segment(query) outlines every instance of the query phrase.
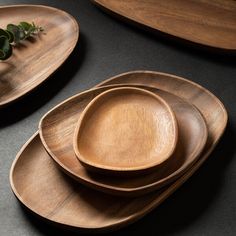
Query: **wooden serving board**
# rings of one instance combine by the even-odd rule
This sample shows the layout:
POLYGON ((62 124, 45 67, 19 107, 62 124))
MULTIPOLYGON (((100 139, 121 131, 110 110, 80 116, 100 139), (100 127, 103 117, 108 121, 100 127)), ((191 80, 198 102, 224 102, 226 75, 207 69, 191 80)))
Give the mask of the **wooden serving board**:
POLYGON ((83 229, 87 231, 100 231, 113 230, 127 225, 137 220, 149 212, 157 206, 184 183, 204 162, 217 144, 225 129, 227 122, 227 113, 221 102, 211 93, 199 85, 179 77, 157 72, 139 71, 122 74, 114 77, 102 83, 103 84, 136 83, 140 85, 147 85, 166 90, 187 99, 195 105, 202 113, 206 121, 209 133, 207 144, 201 156, 195 164, 183 175, 177 180, 169 186, 164 188, 160 191, 151 193, 135 199, 116 197, 95 191, 77 184, 72 180, 64 175, 56 167, 44 148, 37 133, 25 144, 17 156, 11 168, 10 177, 11 188, 19 200, 29 209, 49 222, 69 228, 83 229))
POLYGON ((236 1, 228 0, 183 0, 179 1, 175 0, 127 0, 92 0, 95 4, 107 12, 117 16, 118 18, 127 20, 152 30, 156 30, 165 34, 168 36, 174 36, 175 38, 179 38, 199 44, 209 46, 211 47, 228 51, 236 51, 236 1))
POLYGON ((38 5, 14 5, 12 6, 4 6, 0 7, 0 27, 5 29, 8 23, 18 24, 22 21, 33 22, 37 25, 43 27, 44 31, 32 38, 21 42, 20 45, 14 47, 12 56, 8 60, 0 62, 0 108, 28 93, 39 85, 48 78, 51 74, 57 70, 68 57, 70 55, 77 43, 79 34, 79 28, 75 19, 67 13, 58 9, 50 7, 38 5))

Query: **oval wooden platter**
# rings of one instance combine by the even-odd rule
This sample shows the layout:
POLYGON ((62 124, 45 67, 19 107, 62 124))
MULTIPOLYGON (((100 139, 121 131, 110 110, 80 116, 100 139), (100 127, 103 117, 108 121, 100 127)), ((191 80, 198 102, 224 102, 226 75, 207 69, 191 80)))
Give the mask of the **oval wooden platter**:
POLYGON ((10 181, 12 189, 19 201, 36 214, 40 216, 51 223, 57 224, 61 226, 76 229, 94 230, 95 232, 115 229, 123 227, 139 219, 157 206, 176 190, 189 178, 194 174, 207 158, 213 150, 223 133, 227 123, 227 113, 221 102, 210 92, 197 84, 179 77, 167 74, 157 72, 137 71, 116 76, 104 82, 103 84, 120 83, 136 83, 140 85, 146 84, 158 88, 165 88, 166 90, 186 98, 191 102, 196 105, 203 115, 207 124, 209 134, 207 143, 201 156, 191 168, 183 175, 170 185, 160 190, 135 199, 123 198, 105 194, 91 190, 75 183, 69 178, 62 174, 56 167, 44 149, 37 132, 22 148, 12 165, 10 175, 10 181))
POLYGON ((12 165, 10 175, 10 181, 13 192, 22 204, 32 211, 32 212, 53 224, 58 224, 66 228, 75 228, 80 230, 97 232, 117 229, 129 224, 140 218, 159 204, 173 191, 173 185, 171 189, 166 189, 165 192, 157 192, 140 197, 135 199, 131 198, 117 197, 90 189, 75 182, 60 171, 45 150, 40 140, 38 133, 36 133, 22 148, 12 165))
POLYGON ((118 18, 127 20, 152 30, 156 30, 170 36, 172 36, 196 43, 227 51, 236 51, 236 1, 224 0, 184 0, 180 1, 172 0, 157 0, 159 1, 151 0, 118 0, 92 0, 95 4, 107 12, 117 16, 118 18))
MULTIPOLYGON (((150 88, 142 85, 141 88, 149 90, 163 98, 170 106, 174 112, 177 120, 179 133, 177 147, 174 154, 156 171, 150 174, 142 175, 136 177, 122 178, 117 177, 109 178, 102 175, 87 171, 85 167, 77 160, 73 147, 73 136, 78 119, 89 102, 95 97, 105 91, 115 87, 112 84, 111 86, 103 87, 86 91, 71 98, 60 104, 47 113, 41 120, 39 126, 41 140, 47 151, 63 171, 68 174, 80 182, 93 188, 99 190, 116 195, 129 196, 133 197, 151 192, 168 184, 176 179, 195 163, 206 142, 207 136, 207 131, 205 123, 202 117, 197 109, 187 102, 180 98, 167 92, 154 88, 150 88)), ((129 87, 133 85, 129 84, 129 87)))
POLYGON ((178 129, 175 116, 169 105, 159 96, 147 90, 133 87, 121 87, 108 90, 95 97, 86 107, 82 113, 76 126, 74 133, 73 143, 75 153, 81 163, 87 168, 98 173, 119 176, 131 176, 158 171, 159 167, 172 155, 176 147, 178 135, 178 129))
POLYGON ((79 28, 75 19, 67 13, 58 9, 50 7, 38 5, 14 5, 10 6, 0 6, 0 19, 1 17, 0 27, 5 28, 9 23, 18 24, 22 21, 34 22, 35 24, 44 28, 44 32, 41 33, 33 38, 21 42, 20 45, 14 47, 12 56, 8 60, 0 62, 0 108, 14 101, 37 87, 59 68, 72 52, 78 40, 79 32, 79 28))

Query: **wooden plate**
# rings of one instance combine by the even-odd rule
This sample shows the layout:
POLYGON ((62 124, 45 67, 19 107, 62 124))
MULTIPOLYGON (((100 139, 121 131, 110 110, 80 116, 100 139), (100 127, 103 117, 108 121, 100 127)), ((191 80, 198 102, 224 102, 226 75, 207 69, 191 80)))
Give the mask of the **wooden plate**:
POLYGON ((172 0, 157 0, 159 1, 151 0, 128 0, 130 1, 122 0, 93 0, 94 3, 105 11, 114 15, 121 19, 124 19, 152 30, 156 30, 169 36, 172 35, 172 36, 196 43, 224 50, 235 51, 236 49, 236 1, 212 0, 184 0, 180 1, 172 0))
POLYGON ((127 196, 137 196, 157 189, 173 181, 190 168, 197 159, 205 144, 207 137, 207 132, 205 122, 197 109, 187 102, 182 99, 167 92, 144 86, 141 87, 159 95, 167 102, 175 113, 178 125, 179 136, 176 150, 170 159, 161 166, 158 171, 149 174, 131 178, 111 178, 90 172, 85 169, 77 159, 73 149, 73 134, 79 117, 89 102, 95 97, 104 91, 114 87, 113 85, 110 86, 86 91, 71 98, 60 104, 47 113, 42 119, 39 125, 41 139, 43 144, 48 152, 60 167, 68 174, 80 182, 99 190, 112 194, 127 196))
POLYGON ((0 6, 0 19, 1 17, 0 27, 5 28, 7 24, 11 23, 18 24, 22 21, 34 22, 35 24, 44 28, 44 31, 30 40, 26 40, 18 46, 14 48, 12 56, 6 61, 2 61, 0 64, 0 107, 1 107, 14 101, 20 97, 28 93, 33 89, 40 85, 44 81, 54 72, 55 72, 68 57, 74 48, 78 40, 79 30, 78 24, 72 16, 61 10, 51 7, 36 5, 15 5, 11 6, 0 6))
POLYGON ((39 136, 36 134, 25 144, 17 156, 11 168, 10 179, 11 187, 19 201, 32 211, 46 220, 52 223, 65 227, 98 231, 110 230, 122 227, 135 221, 143 216, 156 207, 185 182, 204 162, 213 150, 223 133, 227 123, 227 114, 225 109, 221 102, 209 91, 194 83, 176 76, 155 72, 140 72, 132 72, 119 75, 105 82, 106 84, 113 83, 131 82, 140 84, 144 83, 151 86, 163 88, 176 94, 180 94, 196 105, 203 115, 206 121, 209 133, 208 140, 203 152, 198 160, 188 171, 169 186, 160 190, 135 199, 117 197, 94 191, 81 185, 77 185, 69 178, 67 178, 56 168, 41 144, 39 136))
POLYGON ((159 96, 146 90, 132 87, 121 87, 108 90, 100 94, 91 101, 86 107, 80 117, 74 133, 74 147, 75 153, 81 163, 93 171, 103 174, 119 175, 136 175, 146 173, 153 171, 158 171, 158 167, 172 155, 175 149, 177 141, 178 133, 177 123, 173 112, 169 105, 159 96))
MULTIPOLYGON (((173 185, 172 188, 165 189, 165 191, 152 193, 135 199, 131 198, 118 197, 93 190, 75 182, 60 171, 46 152, 41 142, 37 132, 21 149, 11 167, 10 178, 11 187, 14 193, 21 203, 34 213, 50 223, 62 226, 64 228, 70 228, 95 232, 112 230, 123 227, 142 217, 163 201, 168 195, 176 189, 177 185, 173 185)), ((182 177, 181 181, 185 181, 182 177)))

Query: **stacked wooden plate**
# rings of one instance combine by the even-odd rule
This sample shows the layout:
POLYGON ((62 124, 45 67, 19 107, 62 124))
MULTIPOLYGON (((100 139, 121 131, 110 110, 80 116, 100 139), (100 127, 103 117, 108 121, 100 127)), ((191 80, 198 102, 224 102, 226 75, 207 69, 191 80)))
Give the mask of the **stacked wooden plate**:
POLYGON ((98 230, 102 231, 120 228, 140 218, 158 205, 187 180, 199 167, 206 159, 212 151, 222 135, 227 124, 227 114, 223 105, 214 95, 199 85, 179 77, 163 73, 146 71, 135 71, 116 76, 91 89, 74 96, 61 103, 46 114, 40 121, 39 130, 22 148, 12 166, 10 177, 12 189, 17 197, 25 206, 38 215, 49 221, 66 227, 79 229, 87 231, 98 230))

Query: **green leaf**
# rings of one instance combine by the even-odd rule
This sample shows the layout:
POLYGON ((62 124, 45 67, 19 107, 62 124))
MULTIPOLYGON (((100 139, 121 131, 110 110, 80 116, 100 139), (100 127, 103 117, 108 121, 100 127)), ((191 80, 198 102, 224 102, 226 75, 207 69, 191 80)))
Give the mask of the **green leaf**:
POLYGON ((31 24, 27 22, 20 22, 20 24, 19 25, 9 24, 7 25, 7 29, 5 30, 0 28, 0 60, 5 60, 9 58, 12 54, 13 46, 12 48, 12 43, 18 44, 21 40, 23 40, 32 35, 44 30, 42 27, 39 27, 34 24, 34 22, 31 24))
POLYGON ((13 33, 7 30, 6 31, 9 35, 9 42, 12 43, 14 41, 14 37, 13 33))
POLYGON ((4 36, 8 38, 9 42, 12 43, 13 41, 13 35, 8 31, 0 28, 0 36, 4 36))
POLYGON ((32 35, 34 32, 35 34, 35 27, 31 26, 33 27, 30 27, 27 33, 27 35, 28 37, 32 35))
POLYGON ((26 31, 30 31, 29 30, 32 26, 30 23, 26 22, 20 22, 19 26, 21 26, 24 30, 24 31, 28 32, 26 31))
POLYGON ((16 44, 19 43, 20 39, 22 35, 20 31, 20 28, 16 25, 12 24, 8 24, 7 26, 7 30, 11 32, 14 36, 14 41, 16 44))
POLYGON ((12 47, 9 42, 8 38, 4 36, 0 36, 0 52, 1 50, 0 56, 0 60, 5 60, 9 58, 12 54, 12 47))

